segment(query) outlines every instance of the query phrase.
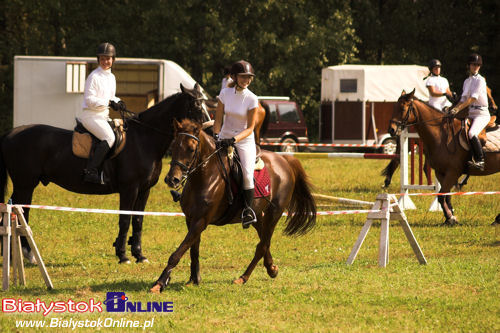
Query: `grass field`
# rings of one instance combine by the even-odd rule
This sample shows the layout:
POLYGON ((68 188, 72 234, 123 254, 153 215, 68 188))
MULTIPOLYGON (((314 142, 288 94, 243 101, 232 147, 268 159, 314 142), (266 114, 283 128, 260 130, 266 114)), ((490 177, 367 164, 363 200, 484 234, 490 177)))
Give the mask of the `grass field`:
MULTIPOLYGON (((165 266, 167 259, 187 233, 183 218, 161 217, 145 217, 142 247, 151 264, 118 265, 112 245, 118 230, 118 217, 114 215, 31 210, 31 227, 55 288, 47 292, 37 266, 26 266, 26 287, 13 287, 7 292, 2 292, 2 299, 13 298, 25 301, 88 301, 92 299, 103 302, 109 291, 124 291, 131 302, 173 302, 173 313, 136 313, 52 314, 45 318, 39 314, 1 314, 0 319, 0 332, 31 331, 16 327, 16 320, 45 320, 47 326, 52 318, 77 321, 105 319, 154 320, 151 331, 162 332, 172 331, 261 332, 277 331, 296 332, 371 332, 375 331, 436 332, 447 331, 500 332, 499 266, 500 262, 500 229, 489 226, 500 209, 499 195, 457 196, 453 200, 460 226, 450 228, 440 226, 444 219, 441 212, 427 212, 433 197, 415 197, 417 210, 406 211, 410 225, 428 261, 428 265, 419 265, 399 225, 391 222, 389 265, 384 269, 377 265, 379 225, 373 225, 353 265, 348 266, 345 262, 366 218, 365 214, 318 217, 316 228, 306 236, 289 238, 282 235, 283 223, 279 223, 272 242, 273 257, 280 270, 277 279, 270 279, 260 263, 246 285, 232 285, 232 280, 241 275, 253 256, 258 237, 253 229, 243 230, 240 225, 217 227, 211 226, 203 233, 200 254, 202 281, 199 286, 185 286, 189 273, 189 255, 185 256, 173 272, 171 284, 160 296, 147 293, 165 266)), ((383 179, 379 174, 387 161, 338 159, 334 160, 302 160, 303 164, 314 184, 316 193, 372 201, 380 192, 383 179)), ((38 204, 91 208, 118 209, 118 196, 86 196, 69 193, 52 184, 36 188, 33 203, 38 204)), ((172 202, 167 186, 160 183, 153 188, 147 207, 147 211, 180 211, 178 204, 172 202)), ((500 175, 471 178, 465 191, 496 191, 500 189, 500 175)), ((352 209, 323 201, 318 201, 318 211, 352 209)), ((100 331, 134 332, 142 328, 99 328, 100 331)), ((399 193, 399 178, 397 173, 388 193, 399 193)), ((54 329, 38 328, 39 331, 64 332, 72 329, 59 327, 54 329)), ((91 332, 97 328, 79 329, 91 332)), ((164 163, 163 178, 168 164, 164 163)))

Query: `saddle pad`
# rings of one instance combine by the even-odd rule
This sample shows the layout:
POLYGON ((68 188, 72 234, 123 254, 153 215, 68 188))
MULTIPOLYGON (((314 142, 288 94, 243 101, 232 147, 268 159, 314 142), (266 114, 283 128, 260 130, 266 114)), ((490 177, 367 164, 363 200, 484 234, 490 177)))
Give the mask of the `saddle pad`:
MULTIPOLYGON (((267 167, 264 167, 260 170, 254 170, 254 198, 266 197, 270 195, 270 178, 267 167)), ((236 195, 238 191, 236 180, 232 179, 231 184, 231 189, 234 195, 236 195)))
POLYGON ((264 167, 260 170, 255 170, 254 173, 255 184, 254 185, 254 193, 255 191, 254 197, 257 198, 262 197, 266 197, 270 195, 270 178, 267 167, 264 167))
POLYGON ((485 153, 486 152, 500 152, 500 128, 497 129, 493 131, 486 132, 487 141, 483 148, 485 153))

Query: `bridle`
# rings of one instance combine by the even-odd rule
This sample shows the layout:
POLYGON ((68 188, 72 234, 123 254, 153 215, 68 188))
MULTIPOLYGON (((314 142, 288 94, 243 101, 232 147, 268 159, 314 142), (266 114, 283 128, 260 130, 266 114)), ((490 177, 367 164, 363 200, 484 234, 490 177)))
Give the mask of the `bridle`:
POLYGON ((172 159, 169 165, 176 165, 180 167, 182 171, 182 179, 179 186, 182 186, 186 182, 190 175, 194 173, 199 168, 205 165, 211 157, 220 151, 222 147, 218 148, 202 161, 195 166, 197 160, 200 153, 199 147, 200 143, 200 139, 194 135, 184 132, 178 132, 177 136, 183 135, 193 139, 197 142, 197 145, 194 153, 191 159, 187 165, 177 160, 172 159))
POLYGON ((406 127, 412 126, 417 124, 421 122, 418 121, 418 116, 416 112, 413 104, 413 100, 411 100, 409 105, 407 108, 406 112, 403 116, 401 121, 393 120, 391 119, 390 124, 395 124, 398 128, 402 130, 406 127), (415 122, 409 123, 408 122, 411 114, 413 114, 416 120, 415 122))
POLYGON ((170 163, 172 165, 176 165, 180 167, 183 173, 183 179, 186 178, 191 173, 190 170, 195 162, 199 153, 199 142, 200 142, 199 138, 194 135, 185 132, 181 132, 176 135, 178 136, 182 136, 180 135, 186 136, 195 140, 197 143, 195 151, 188 165, 186 165, 183 163, 177 160, 172 159, 170 163))
POLYGON ((402 130, 406 127, 414 126, 420 124, 429 122, 440 119, 447 118, 448 120, 452 120, 452 116, 450 115, 444 114, 441 116, 434 118, 426 120, 420 120, 418 114, 415 109, 413 99, 411 99, 406 111, 401 121, 393 120, 391 118, 390 122, 391 124, 395 124, 398 128, 402 130), (410 115, 414 116, 415 121, 409 123, 410 115))

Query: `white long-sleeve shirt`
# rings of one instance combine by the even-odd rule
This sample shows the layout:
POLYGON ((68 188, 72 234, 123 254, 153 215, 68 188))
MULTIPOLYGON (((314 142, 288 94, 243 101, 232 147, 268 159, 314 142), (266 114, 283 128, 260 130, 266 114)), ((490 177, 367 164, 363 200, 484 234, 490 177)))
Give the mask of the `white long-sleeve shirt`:
POLYGON ((85 83, 84 98, 82 106, 84 113, 89 112, 93 112, 107 118, 109 114, 109 101, 112 100, 118 102, 120 99, 115 96, 116 92, 116 80, 114 74, 111 73, 111 69, 105 70, 100 66, 93 70, 87 78, 85 83))

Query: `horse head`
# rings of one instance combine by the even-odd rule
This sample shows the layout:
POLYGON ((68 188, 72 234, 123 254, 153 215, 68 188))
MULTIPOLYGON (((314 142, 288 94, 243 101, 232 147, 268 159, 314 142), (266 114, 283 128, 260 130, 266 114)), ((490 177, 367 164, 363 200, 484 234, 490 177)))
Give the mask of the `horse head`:
POLYGON ((193 89, 189 89, 184 87, 181 82, 180 86, 181 92, 186 98, 187 96, 186 101, 188 104, 186 109, 188 110, 186 116, 188 118, 202 123, 203 122, 210 121, 210 117, 206 105, 208 98, 198 83, 194 85, 193 89))
POLYGON ((172 143, 172 159, 170 165, 170 169, 165 179, 168 186, 175 188, 179 187, 182 181, 190 170, 195 167, 196 161, 200 151, 200 140, 199 138, 202 126, 200 123, 185 119, 181 120, 180 122, 175 119, 173 120, 174 134, 174 140, 172 143))
POLYGON ((415 97, 415 88, 413 91, 407 94, 403 89, 402 93, 394 107, 393 115, 390 121, 388 132, 391 136, 396 136, 400 134, 401 130, 405 128, 408 124, 416 121, 416 117, 415 112, 413 106, 413 101, 415 97))

